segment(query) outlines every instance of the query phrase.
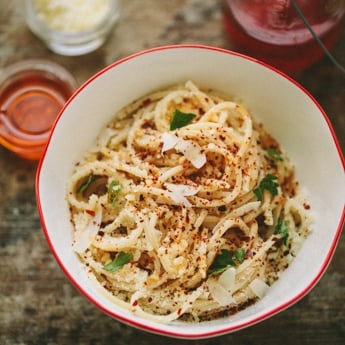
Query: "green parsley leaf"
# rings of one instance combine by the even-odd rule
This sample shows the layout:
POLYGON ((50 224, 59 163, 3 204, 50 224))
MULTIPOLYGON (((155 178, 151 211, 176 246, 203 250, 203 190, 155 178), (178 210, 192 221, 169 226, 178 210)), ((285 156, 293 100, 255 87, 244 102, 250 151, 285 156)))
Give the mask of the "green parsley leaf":
POLYGON ((208 274, 210 275, 214 275, 219 274, 227 270, 228 268, 237 266, 243 262, 245 258, 245 250, 242 248, 237 248, 234 252, 224 249, 221 250, 221 254, 217 255, 214 261, 209 268, 208 274))
POLYGON ((175 109, 173 113, 172 119, 170 125, 170 130, 174 130, 185 126, 189 124, 196 116, 195 114, 191 113, 184 113, 177 109, 175 109))
POLYGON ((284 159, 284 158, 281 152, 277 149, 272 147, 272 148, 267 149, 266 151, 268 156, 274 160, 279 161, 283 161, 284 159))
POLYGON ((287 241, 289 236, 289 230, 287 224, 283 218, 279 218, 277 223, 275 227, 275 233, 280 235, 283 240, 285 245, 287 245, 287 241))
POLYGON ((129 253, 119 252, 113 261, 104 266, 103 269, 107 270, 108 271, 114 272, 118 270, 131 261, 133 257, 133 254, 129 253))
POLYGON ((88 179, 82 184, 81 185, 77 191, 78 194, 81 194, 85 192, 86 190, 90 185, 96 178, 96 176, 91 174, 92 175, 89 175, 88 179))
POLYGON ((275 181, 279 178, 271 174, 267 174, 260 182, 259 186, 253 190, 259 201, 261 201, 263 197, 263 193, 265 189, 266 190, 270 192, 273 196, 278 194, 278 188, 279 184, 275 181))
POLYGON ((120 183, 113 181, 112 180, 108 187, 108 201, 114 206, 118 198, 119 194, 122 189, 122 185, 120 183))
POLYGON ((245 257, 245 252, 244 248, 239 248, 237 249, 236 249, 233 256, 233 261, 234 259, 235 263, 240 264, 244 261, 245 257))

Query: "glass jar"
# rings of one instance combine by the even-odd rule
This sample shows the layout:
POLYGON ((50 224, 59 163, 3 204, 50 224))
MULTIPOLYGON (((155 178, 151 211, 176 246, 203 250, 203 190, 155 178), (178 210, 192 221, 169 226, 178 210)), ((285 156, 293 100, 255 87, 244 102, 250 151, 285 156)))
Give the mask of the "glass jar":
POLYGON ((50 134, 52 126, 59 112, 75 90, 77 86, 74 77, 63 67, 53 62, 42 60, 27 60, 12 64, 0 72, 0 144, 21 157, 34 160, 39 159, 44 149, 47 140, 50 134))
MULTIPOLYGON (((324 53, 301 18, 290 0, 223 0, 223 16, 225 30, 229 37, 235 50, 254 57, 290 74, 295 74, 300 72, 322 58, 324 53)), ((312 29, 328 50, 332 49, 339 37, 344 27, 345 9, 345 0, 298 0, 296 2, 312 29)))
POLYGON ((26 13, 27 23, 32 32, 38 36, 53 52, 63 55, 71 56, 82 55, 93 51, 101 46, 105 41, 119 15, 118 0, 26 0, 26 13))

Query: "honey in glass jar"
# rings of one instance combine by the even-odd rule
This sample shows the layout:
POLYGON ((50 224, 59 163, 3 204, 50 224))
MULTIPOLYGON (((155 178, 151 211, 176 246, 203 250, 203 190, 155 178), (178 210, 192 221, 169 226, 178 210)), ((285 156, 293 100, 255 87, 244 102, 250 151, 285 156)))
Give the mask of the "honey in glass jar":
POLYGON ((14 64, 5 69, 0 75, 0 142, 3 146, 12 151, 19 156, 29 159, 39 159, 44 148, 54 122, 58 114, 66 102, 70 97, 76 88, 76 82, 70 73, 59 65, 52 62, 37 60, 29 60, 14 64))

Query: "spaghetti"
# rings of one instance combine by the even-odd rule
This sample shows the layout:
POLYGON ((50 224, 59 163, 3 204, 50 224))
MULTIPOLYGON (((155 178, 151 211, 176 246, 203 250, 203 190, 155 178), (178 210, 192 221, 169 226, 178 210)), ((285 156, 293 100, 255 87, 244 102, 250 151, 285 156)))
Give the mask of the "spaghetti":
POLYGON ((311 220, 308 202, 300 193, 294 174, 294 167, 276 140, 265 131, 262 125, 255 122, 246 108, 239 103, 217 95, 211 91, 202 91, 193 82, 189 81, 184 84, 148 95, 123 108, 101 133, 95 146, 77 164, 67 186, 67 197, 74 229, 73 247, 101 289, 117 304, 137 314, 159 322, 169 322, 176 319, 192 321, 209 320, 234 313, 261 298, 294 258, 301 244, 311 230, 311 220))

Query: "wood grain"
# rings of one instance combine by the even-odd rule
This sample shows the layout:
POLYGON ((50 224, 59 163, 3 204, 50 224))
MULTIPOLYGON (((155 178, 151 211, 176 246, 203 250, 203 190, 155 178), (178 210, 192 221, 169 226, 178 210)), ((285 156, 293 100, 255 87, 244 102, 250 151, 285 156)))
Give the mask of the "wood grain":
MULTIPOLYGON (((90 303, 71 285, 58 266, 50 252, 41 229, 35 201, 35 182, 36 164, 18 158, 0 146, 0 344, 8 345, 19 344, 131 344, 134 340, 141 344, 190 344, 188 340, 176 340, 142 332, 112 319, 98 310, 90 303)), ((159 45, 192 42, 232 48, 224 34, 221 23, 220 1, 184 0, 169 1, 151 0, 143 1, 139 0, 121 1, 121 18, 105 45, 93 53, 75 58, 56 55, 49 51, 26 27, 24 16, 23 0, 0 1, 0 69, 12 62, 30 58, 46 58, 61 64, 72 72, 80 84, 96 72, 115 60, 142 49, 159 45)), ((343 344, 345 339, 345 238, 342 234, 334 256, 326 273, 317 285, 307 296, 290 308, 261 323, 235 333, 211 339, 193 341, 196 344, 234 344, 241 345, 275 344, 300 345, 343 344)), ((345 77, 325 58, 296 79, 318 100, 327 113, 339 139, 343 153, 345 149, 345 77)), ((341 63, 345 64, 345 31, 333 53, 341 63)))

